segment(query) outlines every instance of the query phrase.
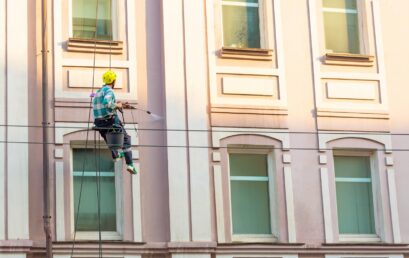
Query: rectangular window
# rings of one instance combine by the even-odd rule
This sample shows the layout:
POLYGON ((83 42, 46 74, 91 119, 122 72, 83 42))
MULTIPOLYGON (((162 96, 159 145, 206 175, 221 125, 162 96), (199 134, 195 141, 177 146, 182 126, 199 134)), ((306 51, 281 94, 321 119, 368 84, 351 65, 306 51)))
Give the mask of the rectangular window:
POLYGON ((255 154, 229 153, 230 176, 231 196, 232 230, 233 234, 246 235, 272 235, 271 223, 269 185, 268 162, 268 154, 255 154))
POLYGON ((222 6, 223 37, 223 43, 225 47, 250 48, 261 48, 260 37, 260 20, 259 9, 260 5, 258 0, 221 0, 222 6))
POLYGON ((73 36, 74 38, 91 39, 95 38, 99 40, 112 40, 113 38, 112 18, 113 0, 72 0, 72 14, 73 36), (97 8, 98 10, 98 16, 97 13, 97 8))
POLYGON ((109 150, 97 150, 97 154, 93 149, 73 149, 73 175, 74 209, 74 223, 77 224, 76 232, 92 232, 99 231, 99 223, 102 231, 110 231, 117 232, 116 198, 114 164, 109 150), (79 211, 78 223, 76 223, 78 205, 81 186, 82 183, 82 190, 79 211), (98 216, 98 199, 100 199, 100 216, 98 216), (100 186, 98 191, 97 185, 100 186))
POLYGON ((366 156, 334 156, 335 173, 337 204, 338 214, 339 234, 353 234, 351 235, 362 234, 372 235, 376 234, 375 229, 374 209, 373 198, 371 173, 370 162, 370 157, 366 156))
POLYGON ((326 48, 328 52, 337 53, 343 53, 360 54, 361 44, 360 40, 359 19, 359 9, 357 5, 357 0, 323 0, 324 29, 325 31, 326 48))

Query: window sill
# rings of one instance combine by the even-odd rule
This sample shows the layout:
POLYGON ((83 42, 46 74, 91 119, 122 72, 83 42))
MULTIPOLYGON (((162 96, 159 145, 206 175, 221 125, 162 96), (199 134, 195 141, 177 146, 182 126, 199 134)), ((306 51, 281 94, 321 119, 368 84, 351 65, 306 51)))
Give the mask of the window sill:
POLYGON ((371 67, 374 65, 374 61, 375 57, 370 55, 353 54, 347 53, 326 53, 324 57, 324 64, 331 65, 352 66, 356 66, 371 67))
MULTIPOLYGON (((79 240, 99 240, 99 232, 95 231, 90 231, 86 232, 77 232, 76 235, 76 239, 79 240)), ((117 232, 109 231, 103 231, 105 232, 101 232, 101 239, 104 240, 122 240, 122 236, 117 232)))
POLYGON ((376 235, 340 235, 339 238, 339 243, 380 243, 383 241, 376 235))
POLYGON ((219 52, 219 58, 232 59, 250 60, 267 61, 272 61, 273 56, 272 55, 273 50, 269 49, 247 48, 222 47, 222 48, 219 52))
POLYGON ((233 235, 232 238, 232 242, 235 243, 274 243, 278 241, 277 238, 272 235, 233 235))
POLYGON ((67 46, 67 51, 71 52, 90 53, 104 54, 121 55, 123 52, 123 42, 121 41, 98 40, 91 39, 69 38, 67 46))

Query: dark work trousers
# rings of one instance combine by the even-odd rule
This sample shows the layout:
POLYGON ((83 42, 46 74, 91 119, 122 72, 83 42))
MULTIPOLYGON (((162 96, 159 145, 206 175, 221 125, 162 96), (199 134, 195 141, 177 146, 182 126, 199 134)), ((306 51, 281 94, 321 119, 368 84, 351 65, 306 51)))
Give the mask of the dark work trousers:
MULTIPOLYGON (((125 129, 122 124, 123 123, 115 124, 115 117, 110 117, 112 118, 104 119, 95 119, 94 123, 97 128, 96 128, 99 132, 105 142, 107 142, 106 138, 106 134, 111 130, 115 129, 116 130, 120 129, 124 134, 124 143, 122 147, 121 148, 124 153, 125 158, 126 162, 127 165, 131 165, 133 163, 132 161, 131 136, 127 134, 126 130, 125 129)), ((116 148, 112 148, 111 146, 110 151, 111 149, 112 158, 115 159, 119 157, 118 150, 120 149, 116 148)))

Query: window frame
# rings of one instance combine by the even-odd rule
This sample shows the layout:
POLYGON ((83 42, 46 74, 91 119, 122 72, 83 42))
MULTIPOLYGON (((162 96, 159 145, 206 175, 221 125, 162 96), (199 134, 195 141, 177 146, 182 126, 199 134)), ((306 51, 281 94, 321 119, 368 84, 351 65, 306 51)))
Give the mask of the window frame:
POLYGON ((278 228, 276 216, 277 216, 277 209, 276 194, 275 194, 277 190, 275 184, 276 183, 275 176, 276 164, 274 158, 274 152, 271 148, 271 146, 265 149, 262 149, 263 146, 240 145, 240 147, 236 145, 228 145, 227 154, 228 183, 229 216, 230 222, 230 230, 231 238, 232 242, 278 242, 278 228), (272 234, 233 234, 233 225, 231 195, 231 179, 230 158, 230 154, 256 154, 267 155, 267 169, 269 188, 269 202, 270 220, 271 230, 272 234))
POLYGON ((382 231, 381 227, 382 225, 379 211, 382 209, 381 204, 379 197, 381 193, 380 194, 379 170, 377 165, 378 161, 374 151, 363 150, 343 149, 334 149, 332 155, 333 160, 335 156, 345 156, 349 157, 353 156, 364 157, 369 157, 370 166, 369 167, 371 175, 372 194, 373 202, 373 210, 375 226, 375 234, 340 234, 339 229, 338 210, 336 198, 336 186, 335 165, 333 161, 333 182, 335 195, 335 218, 336 216, 335 225, 336 223, 335 231, 338 236, 338 242, 382 242, 382 231))
MULTIPOLYGON (((272 12, 273 8, 272 5, 272 1, 258 0, 259 16, 259 20, 260 42, 260 48, 252 48, 230 47, 224 45, 224 39, 223 16, 223 0, 218 0, 218 9, 219 7, 218 14, 219 12, 218 18, 220 26, 220 43, 219 41, 220 48, 227 47, 227 48, 246 49, 273 49, 274 42, 272 37, 273 31, 273 21, 272 17, 273 13, 272 12), (268 15, 268 13, 271 9, 271 15, 268 15)), ((246 5, 246 3, 243 4, 246 5)))
POLYGON ((338 54, 359 55, 370 55, 369 50, 369 42, 367 18, 366 11, 367 13, 366 0, 356 0, 357 6, 358 31, 359 43, 359 53, 338 52, 334 52, 327 48, 325 30, 325 21, 324 17, 325 9, 332 9, 335 13, 347 13, 349 9, 329 8, 323 7, 323 1, 325 0, 320 0, 321 6, 320 5, 321 11, 322 23, 324 43, 325 54, 335 54, 340 53, 338 54), (339 12, 334 11, 338 9, 339 12))
MULTIPOLYGON (((105 41, 119 41, 119 12, 119 5, 118 1, 121 1, 119 0, 111 0, 111 16, 112 22, 112 39, 110 40, 102 40, 105 41)), ((73 0, 68 0, 68 26, 69 24, 68 32, 69 38, 73 38, 73 0)), ((85 40, 94 40, 92 39, 82 39, 85 40)))
MULTIPOLYGON (((123 207, 123 201, 122 184, 123 186, 122 163, 120 162, 115 162, 114 167, 115 186, 116 198, 116 231, 101 231, 101 238, 104 240, 123 240, 123 218, 124 214, 123 207)), ((81 145, 75 144, 75 146, 71 146, 70 151, 70 207, 71 227, 70 229, 72 240, 75 233, 75 235, 78 240, 99 240, 99 231, 80 231, 74 232, 75 222, 75 209, 78 209, 74 205, 74 171, 73 167, 74 157, 74 149, 85 149, 85 144, 81 145)), ((105 144, 102 141, 96 144, 102 148, 107 149, 105 144)), ((88 146, 87 149, 94 149, 88 146)))

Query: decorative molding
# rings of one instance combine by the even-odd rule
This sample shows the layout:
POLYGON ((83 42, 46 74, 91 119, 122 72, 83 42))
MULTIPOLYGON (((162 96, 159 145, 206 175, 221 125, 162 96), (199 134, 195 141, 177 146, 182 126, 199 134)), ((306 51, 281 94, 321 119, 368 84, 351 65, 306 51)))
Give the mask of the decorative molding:
POLYGON ((275 82, 274 78, 258 78, 240 77, 222 76, 222 94, 229 95, 227 94, 238 95, 243 95, 266 96, 274 96, 275 94, 274 86, 277 86, 275 82))
POLYGON ((221 166, 219 165, 213 165, 213 174, 214 182, 215 194, 216 216, 217 235, 217 239, 219 243, 225 243, 226 241, 224 215, 225 217, 224 210, 223 192, 222 173, 221 166))
POLYGON ((139 164, 135 164, 136 167, 139 172, 137 176, 132 176, 132 199, 133 221, 133 233, 134 233, 133 237, 133 241, 136 242, 141 242, 143 241, 142 236, 142 222, 141 207, 140 178, 140 173, 141 173, 139 164))
POLYGON ((376 85, 368 83, 338 82, 330 81, 326 83, 327 89, 327 97, 330 99, 342 99, 363 100, 376 100, 377 98, 376 85))
POLYGON ((325 255, 325 258, 404 258, 404 256, 403 255, 399 255, 391 254, 390 255, 386 254, 377 254, 373 255, 369 254, 357 254, 353 255, 337 254, 333 254, 329 255, 325 255))
POLYGON ((334 235, 332 219, 331 208, 330 194, 329 187, 329 183, 328 172, 327 168, 320 168, 321 182, 321 189, 323 209, 324 220, 325 238, 325 242, 328 243, 333 243, 334 241, 334 235))
POLYGON ((352 118, 357 118, 378 119, 382 119, 387 120, 391 117, 389 117, 389 113, 382 110, 362 110, 356 109, 352 111, 350 109, 336 108, 338 109, 318 108, 317 111, 317 116, 320 117, 331 117, 352 118))
MULTIPOLYGON (((0 128, 0 195, 0 240, 6 240, 6 196, 5 194, 6 190, 6 152, 6 146, 5 142, 7 141, 6 136, 6 127, 2 126, 0 128)), ((6 14, 6 1, 0 1, 0 35, 4 35, 0 39, 0 99, 5 100, 6 98, 6 56, 6 14)), ((4 125, 6 124, 6 102, 2 101, 0 104, 0 123, 4 125)))
MULTIPOLYGON (((218 258, 273 258, 271 257, 278 258, 298 258, 298 255, 286 255, 274 254, 273 256, 270 254, 233 254, 235 255, 229 254, 223 254, 215 256, 218 258)), ((395 258, 394 256, 393 258, 395 258)))
POLYGON ((394 165, 394 161, 393 157, 385 157, 385 164, 388 166, 393 166, 394 165))
POLYGON ((216 73, 219 74, 225 74, 246 75, 252 75, 273 76, 277 76, 279 75, 279 71, 278 69, 264 68, 258 68, 242 66, 238 67, 230 66, 217 66, 216 69, 216 73))
POLYGON ((54 158, 59 159, 63 158, 64 150, 59 148, 56 148, 54 151, 54 158))
MULTIPOLYGON (((103 77, 104 71, 98 70, 94 71, 89 69, 89 70, 70 69, 68 70, 67 71, 67 86, 70 88, 100 88, 102 84, 98 81, 103 77), (90 85, 92 84, 89 82, 94 82, 94 85, 90 85), (94 74, 94 81, 92 78, 94 74)), ((124 72, 119 70, 113 69, 116 73, 117 77, 115 85, 115 89, 122 89, 123 87, 123 74, 124 72)))
POLYGON ((294 203, 293 188, 292 177, 291 168, 289 167, 284 167, 284 174, 285 194, 286 208, 287 218, 288 240, 289 243, 296 243, 296 229, 295 216, 294 203))
POLYGON ((327 157, 324 153, 323 155, 319 155, 319 163, 320 165, 324 165, 327 164, 327 157))
POLYGON ((212 160, 215 162, 220 162, 221 160, 221 156, 220 152, 213 152, 212 155, 212 160))
POLYGON ((64 162, 62 161, 56 161, 55 164, 55 181, 56 197, 55 195, 56 201, 56 240, 59 241, 65 241, 65 200, 64 196, 65 191, 64 176, 64 162))
POLYGON ((398 204, 396 186, 395 177, 395 173, 394 169, 387 169, 388 186, 389 192, 389 197, 390 209, 392 225, 393 239, 394 243, 397 244, 402 242, 401 238, 400 227, 399 217, 398 204))
POLYGON ((272 129, 247 128, 240 128, 218 127, 212 127, 212 147, 216 148, 220 148, 220 140, 231 136, 238 135, 259 135, 264 136, 281 141, 283 150, 289 150, 290 146, 290 136, 288 130, 272 129))
POLYGON ((319 143, 319 147, 320 151, 322 151, 326 149, 327 145, 328 142, 339 139, 348 138, 357 138, 366 139, 381 143, 385 146, 385 153, 391 153, 392 151, 392 139, 390 134, 383 133, 375 134, 368 134, 356 132, 349 132, 346 134, 342 134, 342 132, 332 131, 320 131, 318 134, 319 143))
POLYGON ((283 153, 282 158, 283 163, 287 164, 291 163, 291 155, 289 154, 284 154, 283 153))

